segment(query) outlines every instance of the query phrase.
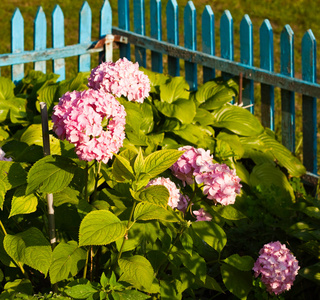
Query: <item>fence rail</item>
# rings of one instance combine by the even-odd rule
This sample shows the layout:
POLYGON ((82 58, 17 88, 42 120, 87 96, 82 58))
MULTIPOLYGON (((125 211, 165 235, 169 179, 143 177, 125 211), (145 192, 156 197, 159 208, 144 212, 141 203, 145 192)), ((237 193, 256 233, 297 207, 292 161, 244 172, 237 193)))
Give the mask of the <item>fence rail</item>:
MULTIPOLYGON (((100 39, 111 34, 127 37, 129 43, 120 45, 120 56, 131 59, 131 45, 134 45, 135 60, 142 66, 147 67, 148 54, 147 50, 151 50, 151 67, 154 72, 163 72, 163 55, 168 55, 168 74, 175 76, 180 76, 180 60, 185 60, 185 76, 192 90, 197 90, 198 81, 198 65, 203 65, 203 82, 213 79, 218 69, 226 77, 242 75, 245 84, 242 93, 244 105, 254 104, 254 82, 261 83, 261 106, 262 124, 274 130, 274 90, 277 86, 281 91, 282 143, 293 152, 295 151, 295 93, 302 93, 303 127, 303 162, 309 172, 317 174, 317 98, 320 98, 320 86, 316 81, 316 40, 311 30, 306 31, 301 43, 302 55, 302 79, 294 78, 294 33, 288 24, 284 27, 280 37, 281 68, 280 73, 274 72, 274 51, 272 26, 267 19, 260 26, 260 67, 253 66, 253 26, 249 16, 245 15, 240 24, 240 62, 234 61, 233 18, 227 9, 220 19, 220 49, 221 57, 215 56, 215 18, 211 7, 207 5, 201 15, 201 52, 197 50, 197 12, 193 2, 189 1, 185 7, 183 15, 184 39, 184 47, 179 44, 179 8, 176 0, 168 0, 166 7, 166 20, 162 20, 162 0, 150 0, 150 37, 146 35, 145 0, 133 0, 133 31, 130 30, 130 13, 129 0, 118 0, 118 27, 112 27, 112 10, 108 1, 104 1, 100 16, 100 39), (165 23, 167 30, 166 42, 162 39, 162 27, 165 23)), ((46 15, 40 6, 34 24, 34 51, 24 51, 24 21, 18 7, 14 13, 12 19, 12 53, 0 54, 0 67, 12 65, 12 81, 17 82, 24 77, 24 63, 34 62, 34 69, 46 72, 46 60, 52 60, 54 72, 60 75, 60 80, 65 79, 65 57, 75 56, 79 58, 78 71, 87 71, 91 69, 91 53, 104 51, 105 47, 97 47, 97 41, 91 41, 92 16, 90 7, 85 0, 79 14, 79 43, 75 45, 65 46, 64 37, 64 17, 61 8, 57 5, 52 12, 52 48, 47 48, 46 43, 47 38, 46 15)), ((109 43, 109 49, 102 54, 108 59, 112 51, 109 43)), ((250 111, 254 114, 254 107, 250 106, 250 111)))

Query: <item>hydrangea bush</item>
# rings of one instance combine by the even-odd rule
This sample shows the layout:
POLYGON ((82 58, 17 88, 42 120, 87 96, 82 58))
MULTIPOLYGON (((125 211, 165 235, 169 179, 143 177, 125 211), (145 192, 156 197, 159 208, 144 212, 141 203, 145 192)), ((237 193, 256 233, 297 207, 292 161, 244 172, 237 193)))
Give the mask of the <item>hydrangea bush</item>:
POLYGON ((103 63, 92 70, 88 80, 82 72, 73 80, 56 82, 56 75, 32 71, 15 88, 10 80, 0 77, 1 87, 6 88, 7 101, 24 94, 25 112, 8 111, 5 118, 1 119, 0 198, 1 217, 0 278, 3 289, 0 299, 14 299, 21 296, 27 299, 176 299, 225 299, 235 297, 241 299, 269 299, 278 295, 290 299, 304 299, 317 294, 318 250, 318 200, 306 194, 299 177, 305 173, 303 165, 289 151, 276 141, 272 133, 245 109, 228 103, 238 94, 235 80, 224 81, 219 78, 206 83, 195 92, 190 92, 185 79, 149 72, 124 58, 114 62, 103 63), (43 157, 42 131, 39 102, 46 103, 49 115, 49 137, 51 153, 43 157), (52 199, 54 208, 45 213, 52 199))

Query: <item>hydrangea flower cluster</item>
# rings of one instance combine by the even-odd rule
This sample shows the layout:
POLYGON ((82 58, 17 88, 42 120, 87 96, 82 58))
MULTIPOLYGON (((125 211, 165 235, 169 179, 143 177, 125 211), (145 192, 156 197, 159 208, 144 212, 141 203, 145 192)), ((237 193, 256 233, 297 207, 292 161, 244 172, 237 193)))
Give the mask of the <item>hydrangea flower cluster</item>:
POLYGON ((60 139, 66 139, 75 145, 76 153, 81 160, 90 161, 95 159, 106 163, 113 157, 112 152, 117 153, 122 146, 125 135, 125 119, 126 113, 124 107, 115 99, 113 95, 99 91, 90 89, 82 92, 75 91, 64 94, 60 99, 59 104, 54 107, 54 112, 52 118, 54 125, 53 129, 60 139))
POLYGON ((219 203, 225 205, 234 204, 236 197, 236 195, 240 193, 241 186, 240 181, 241 180, 236 174, 235 170, 231 170, 227 165, 214 163, 209 150, 206 151, 201 148, 196 149, 191 146, 185 146, 178 149, 181 150, 186 150, 184 153, 171 168, 174 175, 185 183, 191 184, 195 181, 199 184, 204 183, 203 192, 208 198, 213 200, 215 204, 219 203))
POLYGON ((133 101, 143 103, 144 99, 149 96, 150 88, 150 81, 147 75, 140 71, 138 63, 133 63, 125 58, 123 58, 114 63, 115 62, 106 62, 101 64, 92 70, 88 82, 88 86, 96 90, 101 90, 107 93, 111 93, 117 97, 125 96, 129 101, 133 101))
POLYGON ((3 148, 0 148, 0 161, 12 161, 12 158, 7 158, 5 157, 6 153, 1 149, 3 148))
POLYGON ((212 216, 202 208, 201 208, 197 211, 193 211, 193 213, 196 217, 196 222, 201 221, 210 221, 212 220, 212 216))
POLYGON ((183 151, 185 150, 184 154, 177 160, 175 164, 172 165, 170 169, 171 169, 174 175, 184 183, 191 184, 194 182, 194 174, 200 171, 201 166, 208 164, 212 164, 212 160, 213 158, 209 150, 205 151, 204 149, 200 148, 197 149, 191 146, 185 146, 180 148, 177 150, 183 151))
POLYGON ((285 248, 287 247, 278 241, 276 242, 272 242, 265 245, 263 247, 259 252, 260 255, 254 265, 253 270, 255 273, 255 277, 258 277, 261 273, 261 280, 266 286, 267 290, 270 294, 275 293, 273 294, 277 295, 281 293, 290 289, 300 268, 296 259, 294 255, 290 253, 289 249, 285 248))
POLYGON ((179 189, 177 187, 174 182, 172 182, 169 178, 159 177, 149 181, 149 182, 146 187, 148 187, 154 185, 162 185, 166 187, 168 189, 169 193, 168 205, 173 209, 177 209, 185 213, 186 210, 189 202, 190 201, 188 197, 181 194, 179 189))

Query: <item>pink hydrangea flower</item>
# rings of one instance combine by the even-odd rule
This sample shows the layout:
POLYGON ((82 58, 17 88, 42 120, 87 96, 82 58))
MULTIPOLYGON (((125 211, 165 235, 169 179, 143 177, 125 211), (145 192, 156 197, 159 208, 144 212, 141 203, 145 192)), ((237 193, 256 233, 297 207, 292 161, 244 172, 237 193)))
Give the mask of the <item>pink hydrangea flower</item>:
POLYGON ((159 177, 149 181, 149 182, 146 187, 153 185, 162 185, 166 187, 168 189, 169 193, 168 205, 173 209, 177 209, 181 211, 185 212, 186 209, 188 205, 189 199, 186 195, 186 197, 180 194, 180 190, 177 187, 174 182, 172 182, 169 178, 159 177))
POLYGON ((241 179, 236 175, 235 170, 231 170, 227 165, 223 164, 217 164, 207 164, 200 168, 199 173, 195 174, 195 179, 198 184, 203 183, 204 185, 203 189, 203 193, 210 199, 214 200, 215 204, 219 203, 223 205, 227 205, 235 203, 236 196, 240 193, 241 186, 240 181, 241 179))
POLYGON ((196 217, 196 222, 201 221, 210 221, 212 220, 212 216, 202 208, 201 208, 197 211, 193 211, 193 213, 196 217))
POLYGON ((113 95, 90 89, 82 92, 75 91, 65 93, 60 99, 59 104, 54 107, 54 112, 52 118, 54 125, 53 129, 60 139, 66 139, 75 145, 76 153, 80 159, 88 161, 95 160, 107 163, 112 157, 113 153, 117 153, 122 146, 125 135, 125 119, 126 113, 124 107, 115 99, 113 95))
POLYGON ((200 172, 200 167, 208 164, 212 164, 212 155, 210 155, 210 150, 205 150, 201 148, 197 149, 191 146, 185 146, 179 148, 180 151, 186 150, 182 156, 170 167, 174 175, 184 183, 191 184, 194 182, 194 173, 200 172))
POLYGON ((289 249, 285 248, 287 247, 278 241, 276 242, 272 242, 265 245, 263 247, 259 252, 260 255, 254 265, 253 270, 255 273, 255 277, 258 277, 261 273, 261 280, 266 286, 267 290, 270 294, 275 293, 273 294, 277 295, 281 293, 290 289, 300 268, 297 260, 294 255, 290 253, 289 249))
POLYGON ((125 96, 129 101, 133 101, 141 103, 149 96, 150 88, 150 81, 147 75, 140 71, 138 63, 133 64, 133 63, 125 58, 123 58, 114 63, 115 62, 106 62, 101 64, 92 70, 88 82, 88 86, 96 90, 101 90, 107 93, 111 93, 117 97, 125 96))
POLYGON ((6 154, 5 153, 2 149, 1 147, 0 149, 0 161, 12 161, 12 158, 6 158, 5 156, 6 154))

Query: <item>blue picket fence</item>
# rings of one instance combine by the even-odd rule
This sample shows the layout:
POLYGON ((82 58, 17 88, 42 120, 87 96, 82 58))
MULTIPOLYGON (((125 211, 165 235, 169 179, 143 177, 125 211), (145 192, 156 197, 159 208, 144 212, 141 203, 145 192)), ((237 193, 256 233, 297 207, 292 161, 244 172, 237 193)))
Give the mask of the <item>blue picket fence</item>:
MULTIPOLYGON (((34 62, 34 69, 46 72, 46 60, 52 60, 53 72, 60 75, 60 80, 65 80, 65 57, 79 56, 79 72, 89 71, 92 67, 91 53, 100 52, 100 58, 106 60, 112 59, 112 41, 116 36, 120 42, 120 57, 132 58, 131 49, 134 45, 134 56, 141 66, 147 67, 147 60, 151 62, 151 70, 162 73, 164 61, 166 61, 169 75, 180 76, 180 61, 185 60, 185 77, 192 90, 197 90, 198 81, 198 65, 203 66, 203 82, 213 79, 217 69, 225 77, 240 76, 244 83, 242 98, 244 105, 254 105, 254 81, 261 84, 261 106, 262 124, 274 130, 274 88, 281 88, 282 143, 291 151, 295 152, 295 93, 302 94, 303 124, 303 162, 309 172, 317 175, 317 98, 320 98, 320 86, 316 81, 316 40, 311 30, 306 31, 301 43, 302 55, 302 79, 295 78, 294 69, 294 34, 290 26, 286 25, 281 33, 281 73, 274 72, 274 58, 273 31, 270 22, 266 19, 260 27, 260 67, 253 66, 253 26, 249 16, 245 15, 240 24, 240 62, 234 61, 234 45, 233 18, 227 9, 220 19, 220 56, 215 56, 215 17, 211 7, 207 5, 201 15, 201 48, 197 43, 197 17, 196 8, 191 0, 184 8, 183 20, 184 36, 184 46, 179 45, 179 8, 176 0, 168 0, 166 6, 166 24, 162 17, 162 0, 150 0, 150 36, 146 36, 145 0, 133 0, 133 16, 130 15, 129 0, 118 0, 118 27, 112 25, 112 12, 110 3, 105 0, 100 12, 100 39, 93 42, 91 37, 92 17, 90 6, 85 1, 80 11, 79 44, 65 46, 64 31, 64 14, 57 4, 52 13, 52 47, 47 49, 47 25, 45 13, 40 6, 34 20, 34 51, 24 51, 24 21, 19 9, 15 10, 12 19, 12 53, 0 54, 0 66, 12 66, 12 81, 19 82, 24 76, 24 63, 34 62), (162 25, 167 27, 166 42, 162 36, 162 25), (134 29, 130 31, 130 21, 133 17, 134 29), (148 50, 152 51, 149 59, 148 50), (166 54, 167 60, 163 59, 166 54)), ((254 114, 254 106, 250 106, 250 111, 254 114)))

